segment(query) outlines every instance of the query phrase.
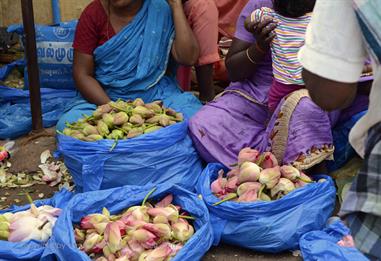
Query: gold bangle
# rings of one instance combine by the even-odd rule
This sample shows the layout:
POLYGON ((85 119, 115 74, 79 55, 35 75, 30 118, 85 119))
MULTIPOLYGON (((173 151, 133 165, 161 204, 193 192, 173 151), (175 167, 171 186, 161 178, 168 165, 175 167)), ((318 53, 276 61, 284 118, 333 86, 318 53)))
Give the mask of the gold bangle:
POLYGON ((247 48, 246 51, 246 55, 249 60, 252 64, 258 64, 250 57, 249 52, 249 48, 247 48))

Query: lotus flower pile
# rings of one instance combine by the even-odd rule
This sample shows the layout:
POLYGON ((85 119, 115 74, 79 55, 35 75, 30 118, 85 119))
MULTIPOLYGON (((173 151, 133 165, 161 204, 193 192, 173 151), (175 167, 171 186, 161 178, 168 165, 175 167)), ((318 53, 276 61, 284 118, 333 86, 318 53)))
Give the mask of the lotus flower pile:
POLYGON ((61 209, 46 205, 41 206, 37 208, 32 202, 30 209, 25 211, 21 211, 16 213, 7 213, 0 215, 0 240, 4 240, 12 242, 20 242, 32 240, 36 240, 40 241, 45 242, 49 239, 52 234, 52 229, 56 222, 57 218, 61 212, 61 209))
POLYGON ((86 116, 74 123, 66 123, 67 127, 63 130, 62 134, 84 141, 90 142, 104 139, 121 140, 134 138, 141 135, 153 132, 168 126, 173 125, 184 120, 184 115, 164 106, 162 101, 156 101, 145 104, 142 99, 138 98, 133 101, 124 101, 120 100, 100 106, 95 110, 91 116, 86 116))
POLYGON ((120 215, 111 215, 105 207, 100 215, 100 213, 91 214, 82 218, 79 226, 75 226, 74 234, 78 247, 89 255, 93 260, 102 261, 166 261, 175 256, 183 246, 194 234, 194 228, 186 219, 194 219, 188 216, 182 215, 181 208, 172 204, 173 195, 169 195, 153 206, 153 205, 144 202, 141 206, 132 206, 120 215))
POLYGON ((298 188, 302 187, 313 182, 311 178, 291 165, 279 166, 275 156, 270 152, 261 153, 255 149, 245 148, 240 151, 238 158, 238 164, 225 175, 224 171, 220 170, 218 174, 218 178, 211 183, 211 190, 214 195, 222 200, 214 205, 220 204, 226 201, 233 200, 237 202, 251 202, 259 200, 266 201, 277 200, 298 188))

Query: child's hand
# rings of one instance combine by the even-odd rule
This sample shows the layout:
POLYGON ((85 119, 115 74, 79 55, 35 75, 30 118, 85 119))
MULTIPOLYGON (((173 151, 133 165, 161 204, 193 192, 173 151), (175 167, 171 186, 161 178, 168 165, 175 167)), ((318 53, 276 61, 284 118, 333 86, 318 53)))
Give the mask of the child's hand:
POLYGON ((272 32, 276 27, 276 23, 272 18, 268 16, 263 19, 260 20, 262 21, 251 21, 251 17, 249 16, 245 21, 245 26, 246 30, 252 33, 256 39, 257 43, 260 48, 264 50, 268 50, 270 48, 270 44, 273 39, 276 35, 272 32))

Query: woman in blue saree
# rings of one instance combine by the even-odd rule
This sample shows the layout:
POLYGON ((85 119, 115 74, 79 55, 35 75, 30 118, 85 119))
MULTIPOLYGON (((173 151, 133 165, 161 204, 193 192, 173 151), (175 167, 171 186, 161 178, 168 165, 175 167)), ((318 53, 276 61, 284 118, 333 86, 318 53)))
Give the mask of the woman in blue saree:
POLYGON ((163 100, 166 106, 171 107, 182 112, 188 117, 192 116, 201 106, 197 98, 188 93, 184 93, 179 89, 175 79, 175 64, 193 65, 196 61, 199 53, 198 46, 184 14, 181 0, 95 0, 83 11, 78 24, 74 44, 74 53, 73 74, 79 93, 73 102, 69 104, 66 111, 57 124, 57 129, 62 130, 67 122, 73 122, 86 115, 90 115, 96 106, 105 104, 112 100, 141 98, 145 101, 163 100))

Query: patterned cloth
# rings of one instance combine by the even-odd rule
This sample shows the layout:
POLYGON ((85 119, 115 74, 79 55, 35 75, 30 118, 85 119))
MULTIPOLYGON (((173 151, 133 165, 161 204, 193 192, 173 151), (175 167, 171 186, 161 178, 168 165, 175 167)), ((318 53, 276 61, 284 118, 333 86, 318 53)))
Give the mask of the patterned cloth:
POLYGON ((361 28, 364 36, 366 40, 371 54, 374 60, 379 64, 381 64, 381 32, 380 28, 381 22, 381 0, 354 0, 354 8, 361 28))
POLYGON ((343 203, 340 215, 345 218, 351 230, 356 242, 356 246, 372 260, 381 260, 381 177, 381 123, 371 129, 368 136, 365 159, 364 165, 355 179, 343 203))
POLYGON ((277 13, 270 8, 265 7, 255 10, 251 15, 251 21, 260 21, 265 17, 272 17, 277 22, 277 26, 274 31, 276 36, 272 42, 271 48, 273 67, 273 73, 276 80, 281 83, 286 84, 304 85, 304 83, 301 75, 302 67, 298 59, 298 53, 300 49, 304 44, 305 40, 305 35, 307 27, 311 19, 312 13, 308 13, 303 16, 296 18, 285 17, 277 13))

